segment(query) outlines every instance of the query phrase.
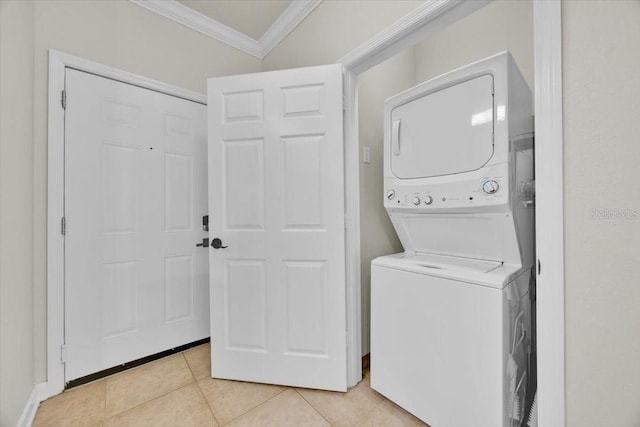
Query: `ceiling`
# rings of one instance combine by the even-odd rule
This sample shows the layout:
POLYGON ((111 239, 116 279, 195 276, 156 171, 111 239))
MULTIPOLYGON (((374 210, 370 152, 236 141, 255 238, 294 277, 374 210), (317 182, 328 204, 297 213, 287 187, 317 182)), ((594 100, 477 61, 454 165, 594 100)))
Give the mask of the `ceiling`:
POLYGON ((236 30, 250 37, 255 40, 259 40, 290 4, 292 0, 178 0, 178 2, 210 18, 236 30))
POLYGON ((132 3, 149 10, 201 33, 262 59, 324 0, 128 0, 132 3))

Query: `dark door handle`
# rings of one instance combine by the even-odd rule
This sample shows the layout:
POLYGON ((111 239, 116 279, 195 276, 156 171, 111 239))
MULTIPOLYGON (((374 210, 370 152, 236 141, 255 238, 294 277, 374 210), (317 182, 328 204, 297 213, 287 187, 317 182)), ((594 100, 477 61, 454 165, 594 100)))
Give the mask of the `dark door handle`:
POLYGON ((229 246, 223 246, 222 243, 221 239, 217 238, 214 238, 211 242, 211 247, 215 249, 226 248, 229 246))
POLYGON ((209 247, 209 239, 207 238, 203 238, 202 241, 203 242, 195 245, 198 247, 209 247))

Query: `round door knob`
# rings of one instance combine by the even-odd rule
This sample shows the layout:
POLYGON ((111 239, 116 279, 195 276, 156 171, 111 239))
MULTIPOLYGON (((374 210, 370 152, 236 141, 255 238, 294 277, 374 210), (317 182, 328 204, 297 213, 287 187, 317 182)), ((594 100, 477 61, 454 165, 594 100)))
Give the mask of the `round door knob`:
POLYGON ((482 186, 482 190, 487 194, 493 194, 497 192, 499 188, 499 185, 497 181, 493 180, 488 180, 484 182, 482 186))
POLYGON ((227 248, 227 246, 223 246, 221 239, 217 238, 214 238, 211 242, 211 247, 214 249, 227 248))
POLYGON ((387 199, 390 200, 394 199, 395 195, 395 191, 392 189, 387 191, 386 196, 387 199))
POLYGON ((427 206, 428 205, 432 204, 433 200, 433 198, 432 197, 427 195, 424 200, 424 202, 427 206))
POLYGON ((419 205, 421 201, 419 197, 417 196, 416 195, 413 199, 413 204, 417 206, 419 205))

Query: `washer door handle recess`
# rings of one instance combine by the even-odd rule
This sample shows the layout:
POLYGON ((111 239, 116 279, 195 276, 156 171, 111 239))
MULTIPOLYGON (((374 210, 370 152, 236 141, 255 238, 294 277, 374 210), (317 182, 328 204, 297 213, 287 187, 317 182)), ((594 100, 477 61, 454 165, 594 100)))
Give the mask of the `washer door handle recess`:
POLYGON ((211 242, 211 247, 215 249, 226 248, 229 246, 223 246, 222 243, 221 239, 217 238, 214 238, 211 242))

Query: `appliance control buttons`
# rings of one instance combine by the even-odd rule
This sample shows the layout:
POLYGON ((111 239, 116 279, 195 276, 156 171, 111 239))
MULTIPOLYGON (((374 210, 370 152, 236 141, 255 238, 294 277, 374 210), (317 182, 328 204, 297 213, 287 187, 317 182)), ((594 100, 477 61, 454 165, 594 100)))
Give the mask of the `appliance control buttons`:
POLYGON ((413 199, 413 204, 417 206, 419 205, 421 201, 419 197, 417 196, 416 195, 413 199))
POLYGON ((393 200, 395 197, 395 192, 392 188, 391 190, 388 190, 386 194, 386 198, 389 200, 393 200))
POLYGON ((497 181, 493 180, 486 180, 482 185, 482 190, 487 194, 493 194, 497 192, 499 188, 499 185, 497 181))
POLYGON ((431 196, 427 195, 424 200, 424 202, 427 206, 428 205, 432 204, 433 200, 433 198, 431 196))

